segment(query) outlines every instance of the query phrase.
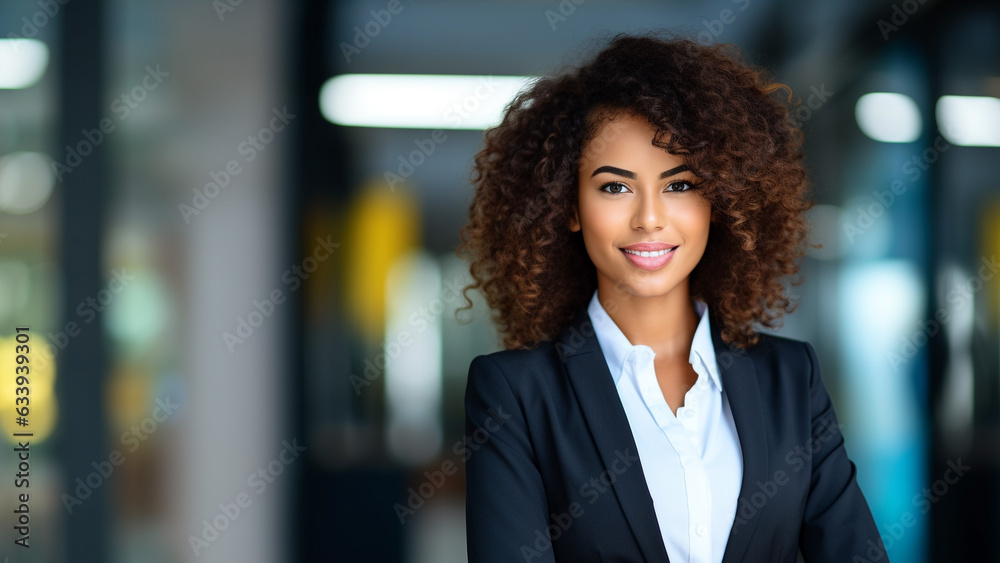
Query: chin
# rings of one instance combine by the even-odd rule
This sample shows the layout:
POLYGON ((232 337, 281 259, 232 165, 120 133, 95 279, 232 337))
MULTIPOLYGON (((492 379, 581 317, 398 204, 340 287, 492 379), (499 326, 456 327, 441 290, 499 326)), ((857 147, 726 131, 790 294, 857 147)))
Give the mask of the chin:
POLYGON ((663 296, 676 289, 679 285, 678 281, 670 280, 662 280, 654 279, 656 276, 647 276, 646 279, 637 278, 633 277, 629 278, 617 278, 627 280, 616 284, 623 291, 637 297, 656 297, 663 296))

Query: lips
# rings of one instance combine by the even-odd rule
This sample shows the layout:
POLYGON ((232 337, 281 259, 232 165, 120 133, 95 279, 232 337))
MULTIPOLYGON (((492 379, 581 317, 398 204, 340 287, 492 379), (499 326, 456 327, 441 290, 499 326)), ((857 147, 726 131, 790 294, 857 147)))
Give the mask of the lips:
POLYGON ((635 266, 644 270, 651 271, 659 269, 665 266, 672 258, 676 253, 677 245, 669 245, 658 243, 642 243, 650 246, 657 245, 660 247, 649 250, 638 249, 635 247, 642 245, 632 245, 620 249, 628 260, 635 266))
POLYGON ((661 256, 677 247, 674 247, 666 247, 661 249, 653 250, 639 250, 631 248, 623 248, 622 250, 627 253, 638 256, 646 257, 650 257, 661 256))
POLYGON ((642 242, 620 247, 623 249, 631 250, 640 252, 645 251, 649 252, 667 250, 677 247, 679 245, 665 242, 653 241, 655 242, 642 242))

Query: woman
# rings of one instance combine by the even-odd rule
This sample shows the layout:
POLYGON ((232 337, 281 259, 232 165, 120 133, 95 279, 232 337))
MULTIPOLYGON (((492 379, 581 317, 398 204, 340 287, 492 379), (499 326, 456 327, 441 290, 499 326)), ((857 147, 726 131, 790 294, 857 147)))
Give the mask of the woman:
POLYGON ((765 72, 741 61, 731 46, 708 47, 655 35, 619 35, 587 64, 561 75, 541 79, 511 102, 500 125, 488 131, 472 176, 476 189, 459 251, 470 257, 472 277, 493 310, 506 350, 473 359, 465 397, 467 441, 467 534, 469 562, 555 561, 794 562, 799 549, 807 562, 887 561, 882 541, 857 481, 813 347, 807 342, 756 332, 754 324, 775 329, 783 313, 796 309, 784 295, 782 277, 796 273, 808 232, 802 213, 811 207, 799 146, 802 134, 788 121, 788 107, 772 94, 786 86, 771 83, 765 72))

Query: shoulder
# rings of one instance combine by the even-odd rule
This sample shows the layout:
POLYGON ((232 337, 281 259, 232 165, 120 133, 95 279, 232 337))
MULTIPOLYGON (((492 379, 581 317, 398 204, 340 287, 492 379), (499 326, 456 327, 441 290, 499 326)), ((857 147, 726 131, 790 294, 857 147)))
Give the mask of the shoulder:
POLYGON ((562 374, 561 358, 552 342, 546 340, 533 349, 504 350, 477 356, 472 361, 469 372, 469 382, 496 383, 501 378, 513 389, 522 389, 529 387, 549 384, 562 374))
MULTIPOLYGON (((752 361, 757 377, 757 382, 763 392, 785 396, 789 394, 800 399, 808 397, 815 386, 821 382, 819 361, 814 348, 808 341, 762 332, 756 345, 744 350, 734 352, 735 355, 743 354, 752 361)), ((725 359, 725 355, 736 348, 726 348, 719 360, 721 368, 725 359)))
POLYGON ((811 360, 810 356, 816 355, 814 349, 808 341, 770 333, 760 332, 760 337, 757 344, 745 350, 740 351, 731 347, 727 347, 723 354, 730 351, 736 354, 746 354, 758 362, 779 362, 783 364, 792 364, 799 367, 808 367, 811 360))
POLYGON ((495 410, 503 416, 512 412, 517 422, 512 426, 524 426, 555 405, 565 405, 567 396, 566 381, 560 357, 551 342, 543 342, 533 350, 507 350, 475 356, 470 365, 465 393, 465 408, 467 415, 474 419, 488 417, 495 410))
POLYGON ((566 384, 566 377, 562 358, 554 343, 545 340, 532 350, 505 350, 476 356, 469 367, 468 390, 485 389, 511 394, 526 403, 538 403, 559 394, 566 384))
POLYGON ((760 382, 765 385, 768 379, 772 385, 794 387, 811 385, 819 372, 818 360, 812 344, 804 340, 768 333, 761 332, 759 342, 746 350, 740 350, 728 347, 722 352, 719 358, 720 365, 731 351, 735 355, 744 354, 753 361, 758 377, 764 379, 760 382))
POLYGON ((768 426, 775 432, 784 432, 789 436, 799 436, 816 427, 817 418, 830 409, 832 403, 824 385, 818 360, 812 344, 808 341, 762 332, 759 342, 746 350, 747 356, 752 360, 754 379, 768 426))

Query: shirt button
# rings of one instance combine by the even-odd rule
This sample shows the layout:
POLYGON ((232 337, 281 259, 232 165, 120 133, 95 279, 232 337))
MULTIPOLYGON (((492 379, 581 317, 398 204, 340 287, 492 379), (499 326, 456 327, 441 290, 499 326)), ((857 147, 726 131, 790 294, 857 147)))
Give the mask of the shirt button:
POLYGON ((684 456, 686 457, 682 457, 681 461, 683 466, 687 467, 691 467, 694 463, 694 459, 692 457, 684 456))
POLYGON ((693 418, 695 414, 694 410, 686 409, 683 413, 684 418, 689 419, 693 418))
POLYGON ((699 525, 696 529, 697 536, 698 535, 703 537, 707 535, 708 531, 707 527, 703 525, 699 525))

